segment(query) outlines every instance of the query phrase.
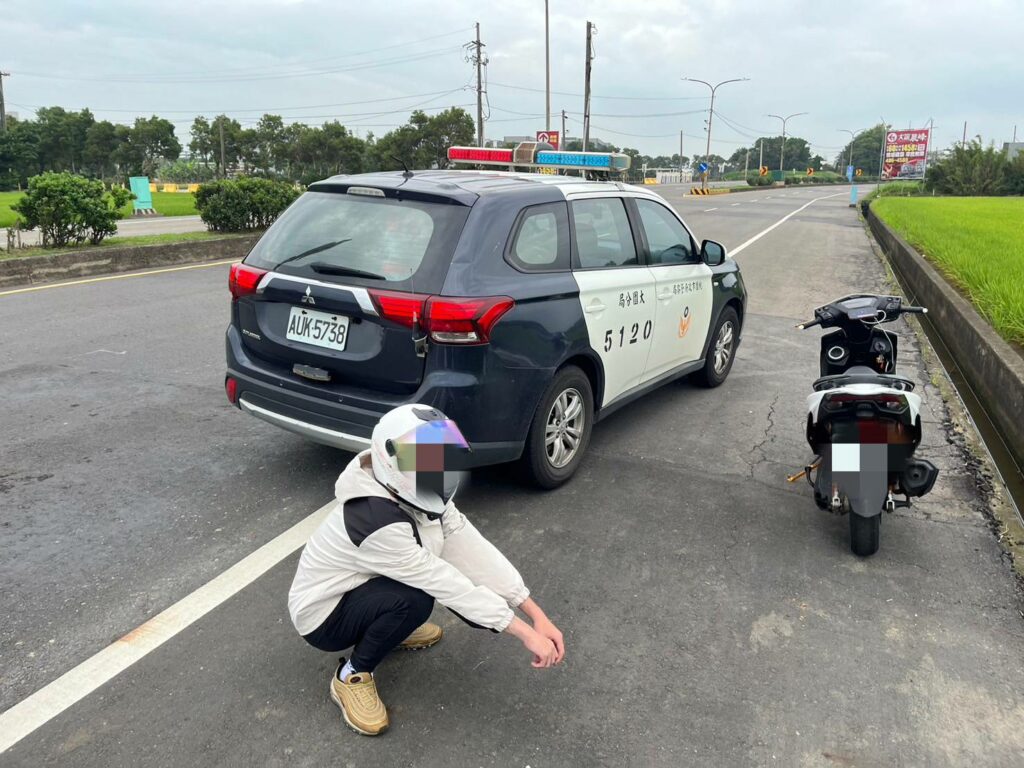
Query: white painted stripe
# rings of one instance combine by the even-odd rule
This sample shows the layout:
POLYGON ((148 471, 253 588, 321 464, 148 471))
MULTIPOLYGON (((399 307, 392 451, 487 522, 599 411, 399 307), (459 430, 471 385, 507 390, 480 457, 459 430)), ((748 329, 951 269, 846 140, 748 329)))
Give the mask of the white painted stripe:
POLYGON ((845 194, 842 192, 813 199, 797 209, 791 212, 764 230, 758 233, 737 247, 728 250, 728 255, 734 256, 779 226, 798 213, 804 210, 815 202, 845 194))
POLYGON ((220 266, 241 261, 240 257, 231 259, 214 261, 196 264, 156 269, 147 271, 88 278, 64 282, 43 284, 4 291, 0 291, 0 296, 10 295, 92 283, 141 277, 150 275, 220 266))
POLYGON ((147 621, 0 715, 0 754, 25 737, 116 676, 236 594, 302 546, 334 505, 333 500, 299 522, 181 600, 147 621))
POLYGON ((704 212, 708 212, 716 210, 718 210, 717 206, 712 208, 707 209, 706 208, 704 212))
POLYGON ((737 206, 741 204, 741 203, 738 202, 736 203, 731 204, 731 206, 737 206))

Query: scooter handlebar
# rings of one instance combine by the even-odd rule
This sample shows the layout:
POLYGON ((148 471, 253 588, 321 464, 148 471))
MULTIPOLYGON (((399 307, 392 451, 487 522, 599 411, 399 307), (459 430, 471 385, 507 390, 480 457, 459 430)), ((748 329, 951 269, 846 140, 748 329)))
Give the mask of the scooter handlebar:
POLYGON ((815 318, 815 319, 808 321, 803 322, 795 326, 798 329, 802 330, 822 324, 820 318, 815 318))

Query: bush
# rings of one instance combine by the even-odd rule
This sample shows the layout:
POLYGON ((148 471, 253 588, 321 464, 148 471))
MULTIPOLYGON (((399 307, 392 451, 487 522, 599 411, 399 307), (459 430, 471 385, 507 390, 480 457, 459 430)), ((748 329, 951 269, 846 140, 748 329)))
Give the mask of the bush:
POLYGON ((156 175, 161 181, 175 183, 191 183, 211 181, 214 177, 214 170, 209 166, 193 160, 178 160, 161 166, 156 175))
POLYGON ((985 147, 977 139, 966 145, 955 145, 948 155, 928 165, 925 182, 927 187, 941 194, 960 196, 989 196, 1006 194, 1007 163, 1005 155, 991 146, 985 147))
POLYGON ((760 176, 759 173, 755 172, 752 174, 748 174, 747 183, 751 186, 757 187, 766 186, 770 186, 773 182, 770 176, 760 176))
POLYGON ((1019 196, 1024 195, 1024 152, 1019 152, 1012 160, 1007 163, 1006 170, 1006 194, 1019 196))
POLYGON ((93 245, 98 244, 107 236, 116 232, 116 222, 121 216, 119 209, 126 205, 133 197, 127 190, 117 187, 106 190, 102 182, 88 179, 71 173, 47 172, 30 179, 26 195, 10 207, 22 216, 24 228, 40 228, 44 247, 61 247, 72 243, 77 245, 89 240, 93 245))
POLYGON ((201 185, 195 195, 196 207, 202 219, 210 230, 238 232, 267 228, 299 195, 299 191, 290 183, 265 179, 241 178, 236 180, 223 180, 201 185))

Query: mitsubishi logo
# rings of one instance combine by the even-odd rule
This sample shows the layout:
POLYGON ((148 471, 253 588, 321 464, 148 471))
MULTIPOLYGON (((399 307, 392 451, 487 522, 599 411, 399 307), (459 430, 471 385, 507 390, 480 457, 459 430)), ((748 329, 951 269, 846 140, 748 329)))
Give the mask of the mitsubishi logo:
POLYGON ((315 300, 311 294, 311 289, 308 285, 305 291, 305 295, 301 297, 301 302, 305 304, 312 305, 316 304, 315 300))

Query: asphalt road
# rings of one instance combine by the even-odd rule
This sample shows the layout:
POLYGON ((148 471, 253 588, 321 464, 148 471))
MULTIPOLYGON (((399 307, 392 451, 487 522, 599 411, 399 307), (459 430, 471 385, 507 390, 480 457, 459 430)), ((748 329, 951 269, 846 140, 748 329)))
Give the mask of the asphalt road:
MULTIPOLYGON (((198 215, 176 216, 122 219, 118 222, 116 236, 121 237, 202 231, 206 231, 206 226, 198 215)), ((22 233, 22 243, 26 246, 37 245, 42 240, 38 229, 22 233)), ((6 247, 6 229, 0 229, 0 248, 6 247)))
MULTIPOLYGON (((518 564, 535 596, 567 634, 566 664, 553 671, 533 670, 516 640, 469 629, 441 609, 434 616, 449 632, 436 649, 389 658, 377 673, 393 728, 379 740, 360 738, 345 728, 326 691, 336 658, 308 648, 289 625, 284 601, 298 555, 292 554, 191 626, 0 754, 0 766, 327 765, 358 766, 659 766, 702 765, 859 766, 1019 765, 1024 751, 1024 604, 991 530, 937 390, 916 341, 902 322, 901 364, 926 397, 922 452, 943 470, 933 495, 883 520, 881 552, 865 561, 848 552, 847 521, 816 510, 807 484, 787 485, 784 478, 810 458, 802 436, 804 396, 816 374, 818 332, 793 330, 814 306, 849 292, 884 290, 884 271, 842 189, 816 188, 701 198, 661 190, 702 236, 735 248, 815 200, 737 254, 751 295, 743 343, 729 381, 711 392, 680 383, 665 387, 599 424, 579 476, 552 494, 524 489, 501 467, 476 472, 460 495, 460 507, 518 564)), ((329 501, 346 454, 304 442, 230 408, 222 392, 223 333, 229 311, 225 266, 217 266, 0 296, 0 435, 0 711, 11 707, 210 580, 329 501)))

